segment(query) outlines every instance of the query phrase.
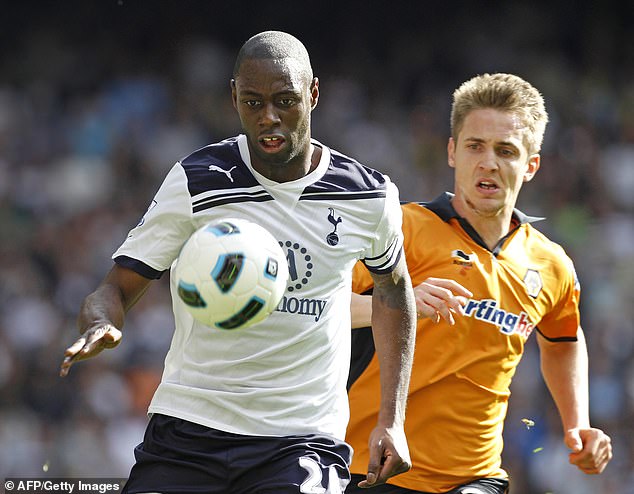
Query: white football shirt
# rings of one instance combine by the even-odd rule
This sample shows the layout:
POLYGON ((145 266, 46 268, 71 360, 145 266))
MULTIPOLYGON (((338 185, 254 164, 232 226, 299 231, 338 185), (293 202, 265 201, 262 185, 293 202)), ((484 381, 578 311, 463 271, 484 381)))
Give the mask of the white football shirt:
POLYGON ((343 439, 349 415, 346 388, 350 349, 350 301, 352 267, 361 258, 373 272, 391 272, 402 252, 401 211, 396 187, 389 178, 313 140, 313 145, 323 148, 319 166, 305 177, 286 183, 271 182, 251 167, 246 137, 242 135, 202 148, 173 165, 142 220, 112 257, 116 262, 150 278, 157 278, 172 266, 183 244, 194 231, 210 221, 230 217, 250 219, 268 229, 286 252, 290 275, 286 293, 271 317, 248 328, 225 331, 200 324, 191 317, 176 294, 174 279, 171 283, 175 330, 161 382, 149 407, 149 413, 161 413, 232 433, 272 436, 321 433, 343 439))

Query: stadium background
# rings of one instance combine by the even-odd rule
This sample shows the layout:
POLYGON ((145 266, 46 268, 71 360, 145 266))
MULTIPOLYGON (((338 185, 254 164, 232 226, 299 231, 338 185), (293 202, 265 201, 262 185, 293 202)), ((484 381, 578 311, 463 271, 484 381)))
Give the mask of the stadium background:
POLYGON ((593 423, 613 435, 615 458, 602 477, 586 478, 568 465, 557 415, 540 377, 534 337, 516 376, 505 433, 505 462, 513 476, 513 494, 634 493, 634 65, 634 13, 630 2, 373 1, 357 2, 253 2, 105 0, 3 2, 0 20, 0 354, 0 477, 29 475, 125 477, 145 425, 145 407, 159 376, 171 332, 171 312, 164 279, 155 285, 129 316, 120 348, 74 368, 65 381, 56 375, 63 351, 76 337, 75 319, 79 304, 110 266, 109 256, 146 208, 163 175, 180 156, 204 144, 235 134, 239 129, 227 87, 233 60, 241 43, 257 31, 280 28, 298 36, 308 47, 323 92, 314 117, 314 137, 391 175, 405 200, 426 200, 452 185, 445 155, 451 92, 460 82, 480 72, 512 71, 534 83, 545 95, 551 119, 544 145, 541 171, 521 194, 520 207, 530 214, 547 216, 541 228, 564 246, 575 260, 582 285, 582 314, 591 354, 591 408, 593 423), (521 419, 535 421, 529 429, 521 419))

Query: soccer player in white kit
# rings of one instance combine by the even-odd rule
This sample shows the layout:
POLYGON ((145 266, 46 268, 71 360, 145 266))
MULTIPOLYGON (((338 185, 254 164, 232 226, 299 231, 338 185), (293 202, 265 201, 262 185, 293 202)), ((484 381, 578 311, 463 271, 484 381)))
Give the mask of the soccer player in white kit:
POLYGON ((201 148, 173 165, 145 215, 114 254, 115 265, 97 289, 83 301, 78 321, 81 337, 66 351, 60 374, 66 376, 72 364, 119 344, 125 315, 151 283, 171 267, 185 241, 200 225, 228 217, 251 219, 268 229, 286 251, 290 274, 288 287, 276 311, 264 321, 238 331, 223 331, 199 324, 186 312, 171 283, 175 329, 161 382, 148 409, 151 417, 143 442, 135 449, 136 460, 124 493, 341 493, 349 481, 350 447, 343 441, 349 413, 346 391, 350 349, 350 295, 352 267, 361 258, 373 274, 375 284, 373 328, 382 371, 381 414, 369 440, 371 454, 366 485, 380 484, 411 467, 403 427, 404 415, 414 342, 415 308, 411 284, 402 253, 401 211, 396 187, 386 176, 310 138, 310 117, 320 94, 305 47, 294 36, 270 30, 248 39, 238 54, 231 83, 232 97, 240 118, 244 134, 201 148))

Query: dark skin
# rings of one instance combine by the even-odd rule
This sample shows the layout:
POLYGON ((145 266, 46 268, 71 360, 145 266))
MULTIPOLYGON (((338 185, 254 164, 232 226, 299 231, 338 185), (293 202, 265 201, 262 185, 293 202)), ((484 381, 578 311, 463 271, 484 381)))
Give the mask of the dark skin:
MULTIPOLYGON (((408 471, 411 467, 405 436, 402 429, 405 413, 405 399, 409 374, 402 375, 400 362, 411 362, 412 355, 401 355, 398 349, 407 347, 413 336, 415 313, 411 284, 404 260, 402 259, 391 274, 374 276, 375 287, 373 299, 373 328, 386 328, 374 332, 378 356, 380 360, 382 388, 395 389, 393 393, 382 392, 382 405, 377 424, 369 438, 370 452, 367 479, 360 483, 359 487, 370 487, 384 483, 392 476, 408 471)), ((74 363, 94 357, 104 350, 115 348, 120 343, 125 315, 147 290, 152 280, 148 279, 129 269, 115 264, 96 290, 84 299, 78 318, 79 331, 82 336, 66 350, 60 370, 60 376, 65 377, 74 363)))
MULTIPOLYGON (((272 181, 283 182, 299 179, 309 173, 318 165, 322 149, 310 143, 310 114, 317 104, 319 96, 318 79, 307 77, 305 69, 292 60, 245 59, 240 68, 239 74, 231 83, 232 98, 247 137, 253 168, 272 181)), ((85 299, 80 310, 78 325, 82 337, 66 350, 60 372, 60 376, 66 376, 74 362, 95 356, 105 349, 115 348, 119 343, 125 314, 146 291, 151 281, 131 270, 115 265, 97 289, 85 299)))
POLYGON ((359 487, 368 488, 385 483, 390 477, 411 470, 411 461, 404 431, 405 407, 409 384, 409 370, 404 376, 403 365, 409 369, 413 359, 413 342, 415 337, 416 317, 416 310, 411 281, 403 255, 393 272, 388 274, 378 275, 373 273, 374 289, 372 299, 372 325, 375 344, 380 367, 381 401, 377 424, 369 436, 369 461, 366 479, 358 483, 359 487), (401 353, 404 348, 409 348, 412 352, 408 354, 401 353))
MULTIPOLYGON (((299 179, 313 171, 320 162, 321 148, 310 143, 310 116, 319 99, 318 79, 309 75, 310 71, 293 59, 247 59, 243 61, 235 80, 231 81, 232 98, 246 136, 253 168, 268 179, 281 183, 299 179)), ((388 274, 374 275, 375 287, 373 324, 378 358, 381 363, 381 393, 382 403, 377 425, 371 434, 369 441, 371 454, 367 479, 360 484, 366 487, 382 484, 390 477, 411 469, 411 463, 403 429, 406 399, 413 352, 415 329, 415 308, 411 281, 402 257, 395 270, 388 274)), ((121 340, 125 315, 147 290, 151 281, 129 269, 115 265, 95 291, 85 298, 77 321, 81 337, 66 350, 60 371, 60 376, 66 376, 74 363, 98 355, 101 351, 116 347, 121 340)))
POLYGON ((134 271, 115 264, 95 291, 86 297, 81 306, 77 323, 81 337, 65 351, 64 357, 60 370, 60 376, 65 377, 69 372, 72 365, 76 362, 96 356, 104 350, 116 347, 121 342, 122 332, 117 328, 122 328, 126 312, 139 300, 149 287, 151 280, 140 275, 134 271))
POLYGON ((267 59, 247 59, 242 63, 238 76, 231 81, 232 99, 239 116, 244 133, 247 137, 252 164, 255 170, 271 180, 278 182, 285 182, 299 179, 312 171, 318 165, 321 154, 320 148, 312 145, 310 141, 310 114, 317 104, 319 96, 319 82, 317 78, 310 78, 305 69, 292 59, 273 60, 267 59))

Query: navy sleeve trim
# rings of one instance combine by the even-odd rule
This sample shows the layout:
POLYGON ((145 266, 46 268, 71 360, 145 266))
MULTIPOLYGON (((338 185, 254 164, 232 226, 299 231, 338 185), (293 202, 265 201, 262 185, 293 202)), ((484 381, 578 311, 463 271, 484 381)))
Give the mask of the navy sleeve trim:
POLYGON ((367 264, 365 259, 361 260, 370 272, 377 274, 385 274, 389 273, 393 271, 397 265, 403 253, 402 247, 396 255, 392 263, 386 268, 382 268, 388 261, 381 266, 377 267, 373 267, 367 264))
POLYGON ((132 270, 141 275, 149 279, 158 279, 162 276, 165 271, 159 271, 152 268, 146 264, 138 260, 124 255, 121 255, 114 258, 115 263, 121 266, 132 270))
POLYGON ((539 329, 540 328, 536 328, 536 330, 539 334, 542 337, 548 341, 553 342, 575 342, 579 340, 576 336, 572 337, 565 337, 551 338, 543 334, 539 329))

